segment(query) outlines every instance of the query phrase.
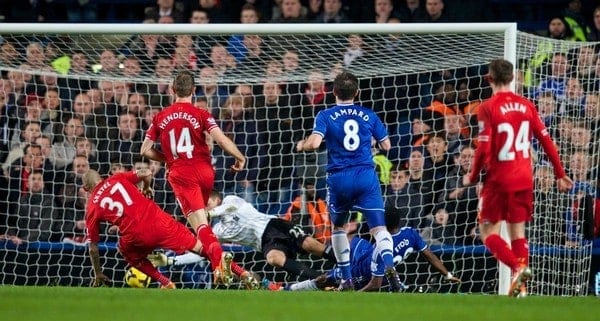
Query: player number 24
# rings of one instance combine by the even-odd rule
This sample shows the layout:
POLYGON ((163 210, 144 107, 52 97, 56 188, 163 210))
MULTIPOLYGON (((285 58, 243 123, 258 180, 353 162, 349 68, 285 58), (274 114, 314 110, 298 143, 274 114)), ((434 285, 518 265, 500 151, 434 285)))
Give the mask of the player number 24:
POLYGON ((190 128, 184 127, 181 131, 178 139, 176 138, 175 129, 171 129, 169 132, 170 143, 171 153, 174 159, 179 158, 179 153, 185 154, 188 159, 192 158, 192 153, 194 149, 194 146, 191 141, 191 137, 189 129, 190 128))
MULTIPOLYGON (((120 217, 123 215, 124 208, 122 203, 118 201, 113 200, 113 198, 109 197, 104 197, 100 202, 100 207, 113 211, 116 210, 117 216, 120 217)), ((113 196, 117 191, 121 196, 121 197, 125 202, 128 207, 134 203, 124 187, 121 183, 116 183, 111 189, 109 193, 113 196)))
POLYGON ((515 152, 522 152, 523 158, 525 159, 529 158, 529 150, 530 146, 529 133, 529 121, 524 121, 521 123, 515 138, 515 131, 511 124, 506 122, 498 124, 497 129, 499 133, 506 133, 506 140, 503 145, 498 154, 498 161, 511 161, 515 159, 515 152))

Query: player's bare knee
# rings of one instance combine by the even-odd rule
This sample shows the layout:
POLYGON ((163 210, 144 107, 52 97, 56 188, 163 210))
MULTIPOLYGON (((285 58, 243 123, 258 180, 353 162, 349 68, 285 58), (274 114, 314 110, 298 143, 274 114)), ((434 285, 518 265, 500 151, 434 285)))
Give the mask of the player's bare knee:
POLYGON ((279 267, 283 267, 284 263, 285 265, 286 258, 285 254, 281 251, 277 250, 270 250, 265 256, 268 264, 274 266, 279 267))

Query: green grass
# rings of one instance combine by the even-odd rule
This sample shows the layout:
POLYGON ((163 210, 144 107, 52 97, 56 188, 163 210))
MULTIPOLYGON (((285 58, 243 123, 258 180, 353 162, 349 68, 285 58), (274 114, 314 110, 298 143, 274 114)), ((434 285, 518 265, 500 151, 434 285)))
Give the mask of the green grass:
POLYGON ((238 291, 214 290, 178 290, 168 291, 152 289, 51 287, 26 287, 0 286, 0 319, 20 321, 30 320, 41 321, 58 320, 62 321, 127 320, 173 320, 177 321, 198 320, 214 321, 313 320, 362 320, 366 321, 395 320, 415 321, 420 320, 458 320, 462 321, 505 320, 515 321, 524 320, 600 320, 600 299, 593 297, 531 297, 520 299, 491 295, 359 293, 238 291))

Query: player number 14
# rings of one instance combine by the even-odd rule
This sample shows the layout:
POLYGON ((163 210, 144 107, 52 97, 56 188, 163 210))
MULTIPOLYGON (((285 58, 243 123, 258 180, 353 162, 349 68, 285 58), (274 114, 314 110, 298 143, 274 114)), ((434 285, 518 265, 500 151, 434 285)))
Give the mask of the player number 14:
POLYGON ((169 132, 170 143, 171 153, 174 159, 178 159, 180 153, 185 154, 188 159, 192 159, 192 153, 194 149, 194 146, 191 141, 191 137, 189 129, 190 128, 184 127, 181 131, 178 139, 176 138, 175 129, 171 129, 169 132))
POLYGON ((515 138, 514 129, 511 124, 506 122, 498 124, 497 129, 499 133, 506 133, 506 140, 503 145, 498 154, 498 161, 511 161, 515 159, 515 152, 522 152, 523 158, 525 159, 529 158, 529 150, 530 146, 529 133, 529 121, 523 121, 520 125, 515 138), (512 150, 514 145, 514 151, 512 150))

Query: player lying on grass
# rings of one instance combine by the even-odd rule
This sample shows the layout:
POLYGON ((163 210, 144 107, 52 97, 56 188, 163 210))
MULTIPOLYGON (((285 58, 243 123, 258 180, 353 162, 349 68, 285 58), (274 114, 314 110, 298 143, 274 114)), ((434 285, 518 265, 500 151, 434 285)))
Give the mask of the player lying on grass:
MULTIPOLYGON (((377 291, 388 282, 384 278, 384 265, 380 254, 373 257, 375 249, 375 245, 355 235, 349 234, 350 250, 350 259, 353 278, 354 289, 361 291, 377 291)), ((431 251, 416 229, 405 227, 400 228, 400 216, 389 213, 385 213, 385 220, 386 226, 392 235, 393 245, 394 262, 397 264, 403 261, 415 250, 422 254, 431 265, 435 268, 449 281, 455 283, 461 283, 460 279, 450 273, 437 256, 431 251)), ((313 280, 309 280, 286 286, 286 290, 298 291, 309 290, 325 289, 338 286, 342 279, 338 266, 330 271, 313 280)))
MULTIPOLYGON (((126 261, 131 265, 160 283, 162 288, 176 288, 175 284, 157 270, 146 257, 156 248, 166 248, 182 254, 186 250, 201 254, 202 246, 199 240, 182 224, 178 222, 149 199, 154 194, 150 186, 152 174, 148 168, 140 170, 117 174, 103 180, 95 170, 90 170, 83 175, 83 188, 89 192, 85 218, 89 245, 89 255, 92 263, 95 276, 93 286, 99 286, 109 283, 110 279, 102 272, 99 256, 98 244, 101 222, 107 222, 119 228, 119 238, 118 245, 119 251, 126 261), (141 192, 137 185, 141 180, 143 185, 141 192)), ((258 283, 249 272, 245 271, 242 278, 249 287, 258 288, 258 283)), ((221 265, 226 269, 231 270, 233 265, 231 253, 224 253, 221 265)))
MULTIPOLYGON (((209 211, 211 220, 218 220, 213 227, 214 232, 220 242, 234 243, 250 247, 255 250, 263 253, 268 264, 281 268, 291 274, 296 275, 301 279, 312 279, 322 274, 295 260, 298 253, 308 253, 325 258, 335 263, 335 257, 330 248, 312 237, 305 234, 301 227, 280 218, 258 212, 255 208, 240 197, 230 195, 222 199, 219 193, 211 192, 207 207, 209 211)), ((198 262, 202 259, 194 254, 186 254, 182 256, 178 256, 171 260, 161 253, 156 253, 148 257, 156 266, 164 266, 170 263, 186 264, 198 262)))

